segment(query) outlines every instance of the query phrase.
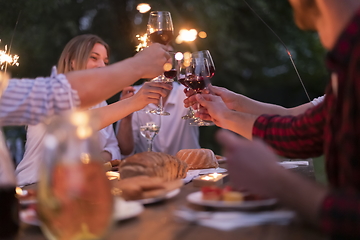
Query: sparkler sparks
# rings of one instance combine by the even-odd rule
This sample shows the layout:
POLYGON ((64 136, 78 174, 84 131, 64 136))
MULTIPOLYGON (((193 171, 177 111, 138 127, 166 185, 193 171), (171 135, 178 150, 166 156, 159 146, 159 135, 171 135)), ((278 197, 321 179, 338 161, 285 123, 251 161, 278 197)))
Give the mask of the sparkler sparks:
POLYGON ((18 55, 11 55, 6 52, 8 52, 7 45, 5 45, 5 50, 0 50, 0 70, 3 70, 8 65, 14 66, 13 65, 19 66, 19 65, 18 61, 19 57, 18 55))
POLYGON ((143 35, 137 34, 136 36, 139 42, 139 43, 136 47, 136 51, 138 52, 142 50, 147 47, 148 39, 147 33, 146 33, 143 35))

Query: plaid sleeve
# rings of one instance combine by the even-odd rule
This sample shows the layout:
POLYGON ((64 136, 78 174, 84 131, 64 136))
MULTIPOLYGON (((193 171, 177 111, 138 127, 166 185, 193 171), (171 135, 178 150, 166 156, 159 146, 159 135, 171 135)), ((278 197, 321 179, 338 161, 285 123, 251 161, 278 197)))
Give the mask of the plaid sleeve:
POLYGON ((324 104, 321 103, 317 106, 307 110, 304 114, 296 116, 263 115, 262 115, 255 121, 252 133, 254 137, 260 137, 276 151, 281 156, 292 158, 306 158, 320 156, 323 152, 323 128, 325 123, 324 110, 324 104))
POLYGON ((353 192, 332 192, 327 196, 323 202, 321 207, 320 218, 320 226, 322 230, 326 233, 331 235, 333 239, 359 239, 360 233, 360 195, 353 192))

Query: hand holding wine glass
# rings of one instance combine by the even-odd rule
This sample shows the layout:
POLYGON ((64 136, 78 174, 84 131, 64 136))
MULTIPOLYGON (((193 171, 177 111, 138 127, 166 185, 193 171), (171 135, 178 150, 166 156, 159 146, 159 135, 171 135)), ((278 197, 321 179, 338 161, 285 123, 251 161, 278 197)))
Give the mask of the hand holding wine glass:
MULTIPOLYGON (((170 12, 164 11, 152 11, 150 14, 147 26, 147 32, 151 43, 159 43, 165 45, 171 42, 174 37, 173 31, 174 31, 170 12)), ((172 82, 176 74, 174 76, 173 69, 171 66, 167 70, 167 66, 171 65, 172 63, 163 65, 165 66, 164 73, 157 77, 151 80, 158 82, 172 82)), ((160 98, 159 107, 150 111, 150 113, 161 115, 170 115, 163 110, 163 106, 162 98, 160 98)), ((170 59, 171 63, 174 60, 170 59)))
MULTIPOLYGON (((211 78, 214 76, 215 70, 215 66, 210 53, 207 49, 203 51, 200 51, 192 53, 190 65, 187 69, 186 79, 186 83, 189 88, 193 90, 199 95, 210 83, 211 78)), ((189 123, 190 125, 199 126, 210 126, 215 124, 210 121, 204 121, 199 118, 194 117, 194 121, 189 123)), ((194 109, 196 110, 201 107, 199 105, 194 109)))

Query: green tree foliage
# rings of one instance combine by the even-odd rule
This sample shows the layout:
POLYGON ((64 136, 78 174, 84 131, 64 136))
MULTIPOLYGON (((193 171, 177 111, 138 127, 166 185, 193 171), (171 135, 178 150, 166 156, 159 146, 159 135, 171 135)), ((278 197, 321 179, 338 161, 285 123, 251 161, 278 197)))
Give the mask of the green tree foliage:
MULTIPOLYGON (((182 28, 192 28, 206 32, 208 37, 204 39, 198 38, 194 43, 173 44, 178 51, 189 51, 209 49, 213 56, 216 67, 216 73, 213 79, 214 85, 220 85, 258 100, 290 107, 304 103, 308 101, 284 47, 278 39, 248 7, 242 0, 148 0, 153 10, 171 10, 176 34, 182 28)), ((20 66, 9 68, 14 78, 31 77, 50 75, 51 66, 55 65, 64 45, 74 36, 85 33, 97 34, 110 44, 112 50, 111 61, 117 61, 133 55, 136 43, 136 33, 145 33, 148 14, 137 13, 136 5, 144 1, 133 0, 0 0, 0 47, 11 42, 13 36, 12 53, 20 55, 20 66)), ((248 0, 249 4, 280 37, 290 51, 311 98, 323 95, 327 77, 323 61, 325 52, 321 46, 316 33, 308 33, 298 30, 293 22, 291 9, 287 1, 248 0)), ((202 146, 217 149, 216 143, 211 140, 216 127, 203 127, 202 132, 202 146)))

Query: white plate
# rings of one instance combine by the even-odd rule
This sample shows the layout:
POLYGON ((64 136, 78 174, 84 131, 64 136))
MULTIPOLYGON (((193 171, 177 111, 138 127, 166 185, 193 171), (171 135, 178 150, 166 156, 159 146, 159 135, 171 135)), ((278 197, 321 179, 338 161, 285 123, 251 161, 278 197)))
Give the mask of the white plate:
MULTIPOLYGON (((126 201, 120 198, 116 197, 114 200, 114 210, 113 219, 117 221, 125 220, 136 216, 140 214, 144 209, 143 205, 142 204, 135 201, 126 201)), ((20 213, 20 217, 21 221, 30 225, 39 226, 40 226, 40 222, 37 217, 36 211, 34 209, 28 208, 29 209, 21 210, 20 213)))
POLYGON ((211 207, 222 208, 234 208, 248 210, 254 209, 262 207, 267 207, 275 205, 278 201, 275 199, 267 199, 261 200, 247 201, 237 202, 223 201, 219 201, 203 200, 202 197, 202 193, 203 192, 200 191, 189 194, 186 199, 190 202, 194 204, 211 207))
POLYGON ((23 210, 21 210, 19 214, 20 218, 21 221, 27 224, 36 226, 40 226, 40 222, 37 217, 36 211, 34 209, 30 208, 23 210))
MULTIPOLYGON (((207 169, 196 169, 201 171, 200 172, 199 174, 201 175, 204 174, 219 173, 223 173, 227 172, 227 169, 221 168, 209 168, 207 169)), ((189 171, 191 171, 190 169, 189 171)))
POLYGON ((114 205, 115 203, 114 210, 115 208, 114 215, 114 220, 120 221, 134 217, 140 214, 144 209, 143 205, 142 204, 135 201, 126 201, 120 198, 116 197, 115 200, 114 205))
POLYGON ((298 165, 294 164, 290 164, 288 163, 284 164, 281 162, 278 163, 286 169, 293 169, 298 167, 298 165))
POLYGON ((153 198, 149 198, 145 199, 136 200, 136 202, 146 205, 146 204, 150 204, 158 202, 163 200, 172 198, 179 194, 180 192, 180 188, 173 190, 169 192, 164 196, 157 197, 153 198))
POLYGON ((37 199, 35 198, 33 199, 27 199, 19 200, 19 203, 22 205, 26 205, 33 204, 37 203, 37 199))

